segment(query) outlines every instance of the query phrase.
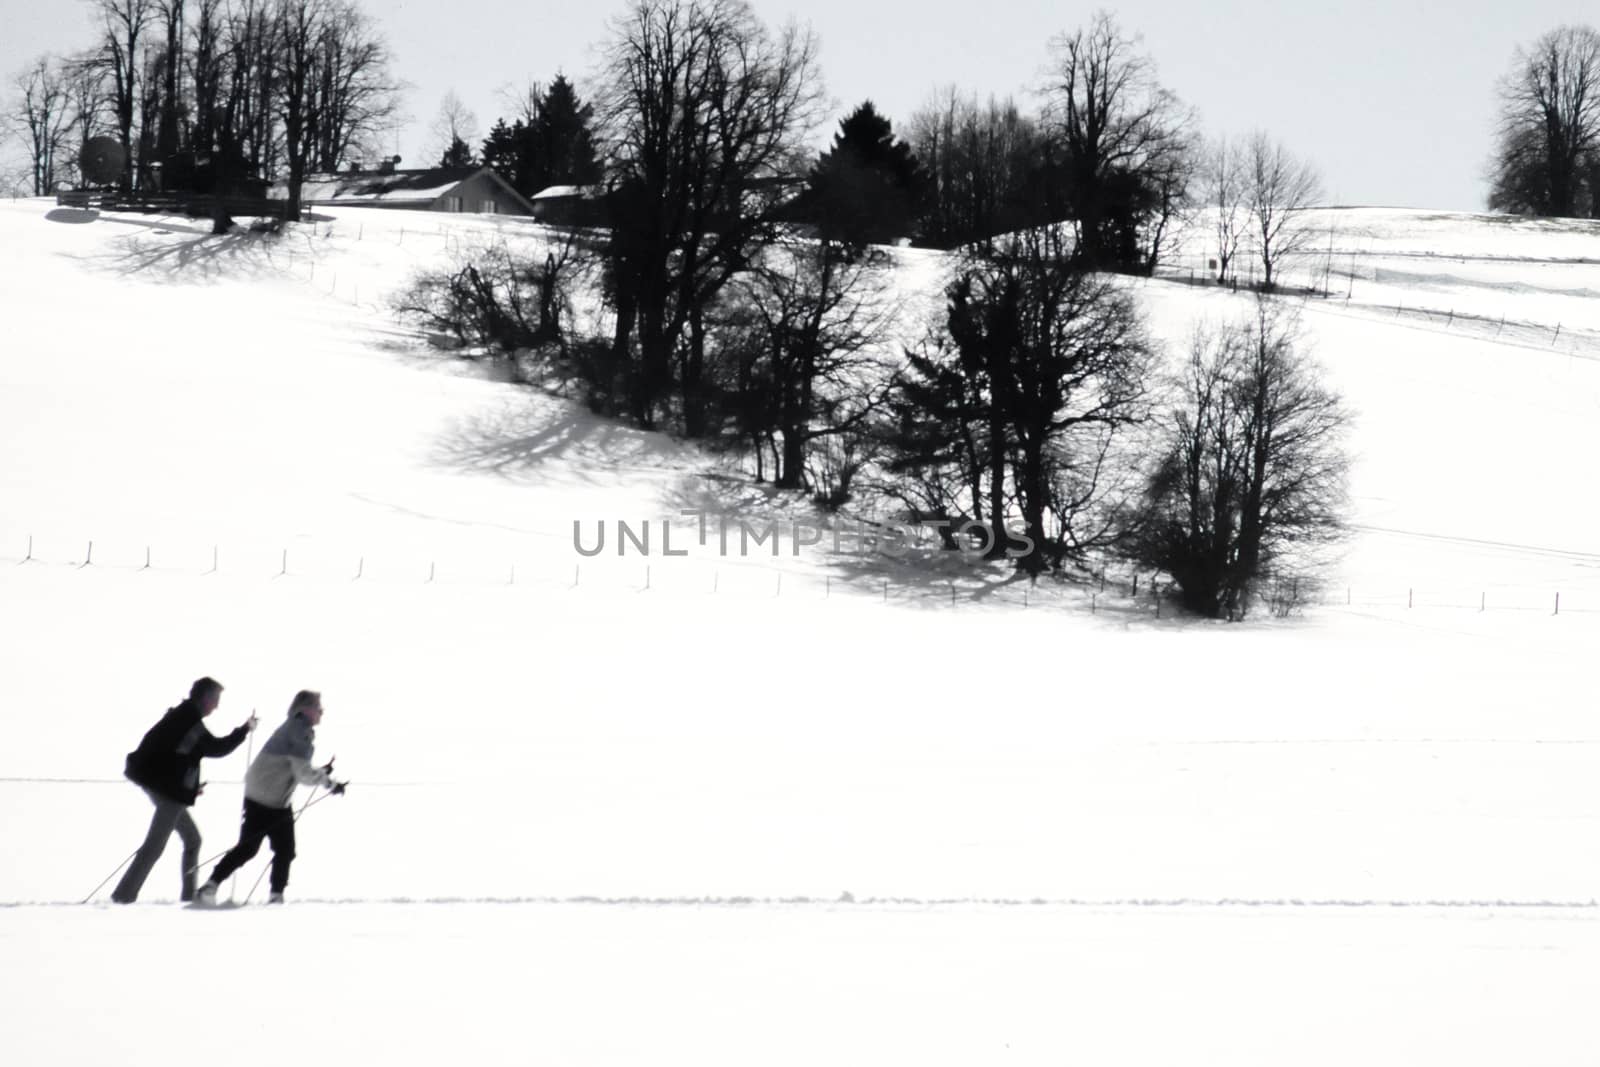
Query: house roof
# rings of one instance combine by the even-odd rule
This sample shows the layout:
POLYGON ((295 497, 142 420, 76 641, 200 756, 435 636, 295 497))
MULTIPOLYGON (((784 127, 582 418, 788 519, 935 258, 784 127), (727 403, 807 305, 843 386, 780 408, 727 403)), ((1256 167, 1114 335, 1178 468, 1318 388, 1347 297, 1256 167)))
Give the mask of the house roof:
POLYGON ((483 167, 398 170, 390 173, 366 172, 343 174, 326 174, 307 176, 302 189, 302 200, 330 201, 335 200, 356 201, 379 200, 389 202, 430 202, 477 174, 483 167))
POLYGON ((535 194, 531 199, 535 201, 550 199, 559 199, 580 197, 590 199, 598 197, 603 191, 602 187, 595 185, 552 185, 535 194))
POLYGON ((457 168, 437 168, 337 174, 308 175, 302 187, 301 202, 327 205, 373 203, 426 205, 449 193, 461 184, 482 174, 487 174, 504 193, 524 209, 531 211, 531 205, 489 167, 476 166, 457 168))

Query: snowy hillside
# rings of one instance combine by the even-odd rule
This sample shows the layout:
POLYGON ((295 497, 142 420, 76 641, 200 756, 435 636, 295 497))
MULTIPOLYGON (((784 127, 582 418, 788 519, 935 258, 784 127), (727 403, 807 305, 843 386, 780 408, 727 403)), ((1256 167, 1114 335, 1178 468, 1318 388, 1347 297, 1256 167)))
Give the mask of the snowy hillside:
MULTIPOLYGON (((187 221, 83 214, 22 200, 0 208, 0 715, 0 993, 8 1064, 168 1063, 173 1045, 247 1065, 303 1054, 357 1063, 1474 1064, 1590 1062, 1587 1008, 1599 991, 1600 743, 1590 662, 1600 631, 1600 505, 1592 469, 1600 441, 1600 228, 1373 209, 1328 212, 1331 251, 1314 265, 1338 296, 1302 309, 1317 355, 1356 411, 1355 537, 1321 607, 1296 620, 1223 626, 1174 619, 1126 588, 1029 590, 985 572, 812 549, 740 558, 685 538, 688 556, 579 555, 572 523, 661 522, 689 508, 766 518, 796 513, 691 445, 616 425, 433 352, 385 309, 411 270, 475 240, 539 241, 517 220, 349 211, 272 238, 209 236, 187 221), (320 688, 328 711, 316 744, 354 784, 304 814, 288 905, 202 913, 179 908, 176 841, 131 907, 80 903, 140 841, 150 805, 119 773, 139 735, 203 673, 227 686, 212 729, 229 730, 253 710, 275 727, 297 688, 320 688)), ((1235 314, 1244 299, 1178 277, 1206 254, 1197 237, 1173 278, 1136 284, 1158 334, 1177 346, 1197 319, 1235 314)), ((208 788, 194 809, 208 863, 234 841, 245 755, 207 762, 208 788)), ((937 298, 938 257, 903 254, 907 304, 937 298)), ((237 879, 243 899, 268 861, 261 855, 237 879)))

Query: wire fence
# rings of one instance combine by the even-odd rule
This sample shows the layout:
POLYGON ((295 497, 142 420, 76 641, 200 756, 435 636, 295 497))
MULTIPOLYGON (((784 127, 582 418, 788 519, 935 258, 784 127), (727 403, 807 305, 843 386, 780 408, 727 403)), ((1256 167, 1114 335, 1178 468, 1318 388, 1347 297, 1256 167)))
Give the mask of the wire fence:
MULTIPOLYGON (((1115 564, 1035 581, 1017 572, 1010 563, 985 561, 950 551, 924 550, 897 556, 874 550, 795 552, 783 541, 780 555, 648 555, 620 542, 607 556, 546 551, 522 556, 459 551, 433 553, 310 544, 281 547, 137 543, 126 541, 27 537, 0 538, 0 561, 15 567, 55 568, 61 571, 164 575, 270 583, 522 591, 528 593, 636 594, 672 598, 718 598, 817 602, 840 598, 928 608, 988 606, 1176 619, 1184 616, 1177 589, 1167 576, 1115 564)), ((1338 609, 1543 614, 1554 618, 1600 614, 1600 575, 1590 579, 1575 575, 1570 582, 1394 583, 1387 581, 1333 583, 1312 579, 1275 582, 1259 590, 1260 614, 1291 615, 1317 609, 1338 609)))
MULTIPOLYGON (((1515 297, 1487 300, 1486 292, 1502 298, 1504 286, 1485 286, 1482 281, 1438 288, 1426 283, 1440 264, 1513 267, 1524 270, 1540 267, 1562 268, 1587 266, 1600 268, 1600 264, 1528 260, 1512 257, 1458 256, 1389 252, 1352 253, 1338 250, 1332 254, 1306 253, 1284 267, 1276 279, 1275 294, 1324 311, 1346 310, 1367 318, 1384 317, 1401 323, 1527 348, 1556 352, 1581 359, 1600 361, 1600 317, 1582 322, 1532 318, 1512 310, 1522 306, 1515 297)), ((1216 261, 1202 253, 1181 253, 1167 258, 1155 275, 1159 280, 1236 293, 1254 291, 1262 280, 1258 264, 1248 259, 1234 262, 1228 280, 1219 280, 1216 261)), ((1568 309, 1581 311, 1584 306, 1580 301, 1568 309)), ((1560 285, 1552 284, 1552 291, 1563 292, 1560 285)))

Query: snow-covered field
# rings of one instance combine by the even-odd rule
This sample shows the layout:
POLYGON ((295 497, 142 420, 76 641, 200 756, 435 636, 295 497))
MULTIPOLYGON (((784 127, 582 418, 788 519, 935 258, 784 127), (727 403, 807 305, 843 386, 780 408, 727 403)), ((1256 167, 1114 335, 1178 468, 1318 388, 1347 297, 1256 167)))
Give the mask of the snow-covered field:
MULTIPOLYGON (((1348 299, 1307 302, 1303 317, 1318 354, 1359 415, 1353 488, 1359 528, 1320 607, 1300 619, 1226 627, 1176 619, 1124 590, 1024 590, 980 573, 824 552, 723 558, 679 516, 672 556, 614 555, 615 523, 660 523, 694 507, 765 518, 784 509, 689 446, 615 425, 429 353, 383 309, 409 270, 477 238, 538 239, 516 221, 354 211, 280 238, 213 238, 178 220, 85 216, 27 200, 0 205, 0 801, 0 1056, 7 1064, 165 1064, 185 1054, 263 1065, 301 1056, 361 1063, 1592 1064, 1591 1004, 1600 993, 1600 739, 1591 662, 1600 631, 1600 363, 1591 344, 1600 229, 1374 209, 1335 212, 1348 299), (296 688, 321 688, 328 711, 317 742, 353 786, 306 811, 288 906, 200 913, 178 908, 175 842, 132 907, 79 903, 139 842, 149 805, 120 775, 122 756, 201 673, 224 681, 218 733, 255 709, 274 726, 296 688), (1549 328, 1548 347, 1515 332, 1396 308, 1495 314, 1549 328), (613 531, 605 556, 574 551, 573 521, 613 531)), ((1140 287, 1157 332, 1178 344, 1196 319, 1238 313, 1238 297, 1160 280, 1140 287)), ((210 786, 195 808, 208 859, 233 842, 245 752, 206 765, 210 786)), ((938 278, 933 257, 905 252, 908 291, 938 278)), ((265 851, 237 879, 242 899, 266 862, 265 851)))

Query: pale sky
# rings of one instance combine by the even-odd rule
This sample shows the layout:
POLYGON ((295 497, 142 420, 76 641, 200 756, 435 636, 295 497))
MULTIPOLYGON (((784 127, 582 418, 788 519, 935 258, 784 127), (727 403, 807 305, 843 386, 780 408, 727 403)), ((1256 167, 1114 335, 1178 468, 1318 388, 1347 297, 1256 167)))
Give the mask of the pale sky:
MULTIPOLYGON (((810 22, 820 37, 823 74, 840 116, 869 96, 899 129, 936 86, 953 83, 981 94, 1016 94, 1030 108, 1037 102, 1026 95, 1039 83, 1051 35, 1084 24, 1100 6, 1112 10, 1126 31, 1140 34, 1164 84, 1197 110, 1205 133, 1243 133, 1259 126, 1319 165, 1331 203, 1480 210, 1485 202, 1483 174, 1492 143, 1495 80, 1508 68, 1514 48, 1565 22, 1600 21, 1595 5, 1557 0, 1419 2, 1415 0, 1339 0, 1306 4, 1269 0, 1130 0, 1115 4, 1059 0, 831 0, 755 0, 754 7, 770 23, 793 17, 810 22)), ((608 21, 624 3, 532 3, 522 0, 362 0, 384 29, 396 57, 396 73, 413 86, 406 100, 412 122, 397 135, 404 166, 426 165, 422 150, 441 97, 452 88, 475 113, 484 132, 505 109, 496 89, 565 72, 583 87, 608 21)), ((0 0, 0 70, 8 79, 37 53, 81 49, 93 37, 86 5, 79 0, 0 0)), ((831 136, 832 120, 816 140, 831 136)))

